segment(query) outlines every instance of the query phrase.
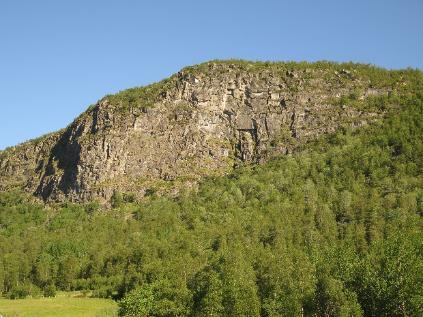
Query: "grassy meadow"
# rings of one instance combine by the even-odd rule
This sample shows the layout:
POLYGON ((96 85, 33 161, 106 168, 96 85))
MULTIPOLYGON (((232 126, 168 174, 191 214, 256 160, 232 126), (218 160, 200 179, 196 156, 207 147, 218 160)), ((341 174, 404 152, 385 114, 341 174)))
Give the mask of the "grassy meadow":
POLYGON ((32 298, 12 300, 0 298, 0 316, 7 317, 80 317, 112 317, 117 316, 117 304, 113 300, 92 298, 80 297, 78 293, 62 293, 54 298, 32 298))

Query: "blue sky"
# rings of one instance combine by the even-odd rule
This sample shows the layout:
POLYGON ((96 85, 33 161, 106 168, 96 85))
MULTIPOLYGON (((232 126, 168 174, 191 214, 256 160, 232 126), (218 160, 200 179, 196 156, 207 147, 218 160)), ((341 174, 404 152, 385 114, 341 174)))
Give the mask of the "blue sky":
POLYGON ((423 69, 423 0, 360 0, 256 1, 240 0, 186 1, 74 0, 70 1, 44 0, 0 0, 0 149, 19 143, 66 126, 80 113, 103 96, 126 88, 148 84, 166 77, 183 67, 212 59, 240 58, 252 60, 325 60, 366 62, 389 68, 401 68, 410 67, 423 69))

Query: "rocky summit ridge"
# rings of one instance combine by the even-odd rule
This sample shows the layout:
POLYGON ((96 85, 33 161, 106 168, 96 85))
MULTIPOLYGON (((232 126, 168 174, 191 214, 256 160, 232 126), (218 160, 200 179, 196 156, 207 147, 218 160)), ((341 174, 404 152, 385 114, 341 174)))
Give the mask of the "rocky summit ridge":
POLYGON ((394 93, 404 82, 384 84, 373 80, 371 76, 390 76, 388 71, 361 64, 307 63, 271 63, 236 61, 213 61, 184 69, 164 81, 144 87, 130 89, 103 98, 76 119, 65 129, 0 152, 0 191, 21 188, 47 202, 84 202, 95 200, 108 203, 115 192, 124 193, 137 199, 154 192, 175 194, 183 187, 193 187, 204 176, 226 174, 238 165, 264 162, 273 156, 290 153, 298 146, 344 126, 357 127, 379 118, 383 113, 382 109, 361 107, 369 99, 394 93), (354 106, 343 103, 348 99, 355 99, 354 106))

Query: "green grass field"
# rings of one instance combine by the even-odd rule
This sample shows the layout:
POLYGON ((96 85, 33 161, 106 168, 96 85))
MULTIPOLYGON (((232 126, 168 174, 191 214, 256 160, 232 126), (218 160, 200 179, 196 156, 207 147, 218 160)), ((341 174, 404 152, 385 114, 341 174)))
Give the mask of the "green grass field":
POLYGON ((117 305, 115 301, 104 299, 78 297, 76 293, 63 293, 54 298, 40 298, 36 299, 32 298, 15 300, 4 299, 0 298, 0 314, 4 317, 88 317, 113 317, 117 316, 117 305))

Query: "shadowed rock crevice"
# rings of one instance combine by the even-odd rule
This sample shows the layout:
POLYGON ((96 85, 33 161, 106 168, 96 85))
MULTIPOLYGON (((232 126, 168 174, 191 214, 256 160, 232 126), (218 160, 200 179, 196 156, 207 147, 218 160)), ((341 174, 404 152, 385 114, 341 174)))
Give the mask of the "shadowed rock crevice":
POLYGON ((40 196, 45 200, 50 199, 54 200, 58 198, 56 194, 57 191, 63 193, 65 196, 72 191, 78 192, 80 190, 77 177, 78 173, 78 165, 80 161, 81 145, 77 142, 77 138, 83 134, 82 127, 79 127, 74 134, 72 129, 67 130, 53 147, 44 173, 35 194, 40 196))

